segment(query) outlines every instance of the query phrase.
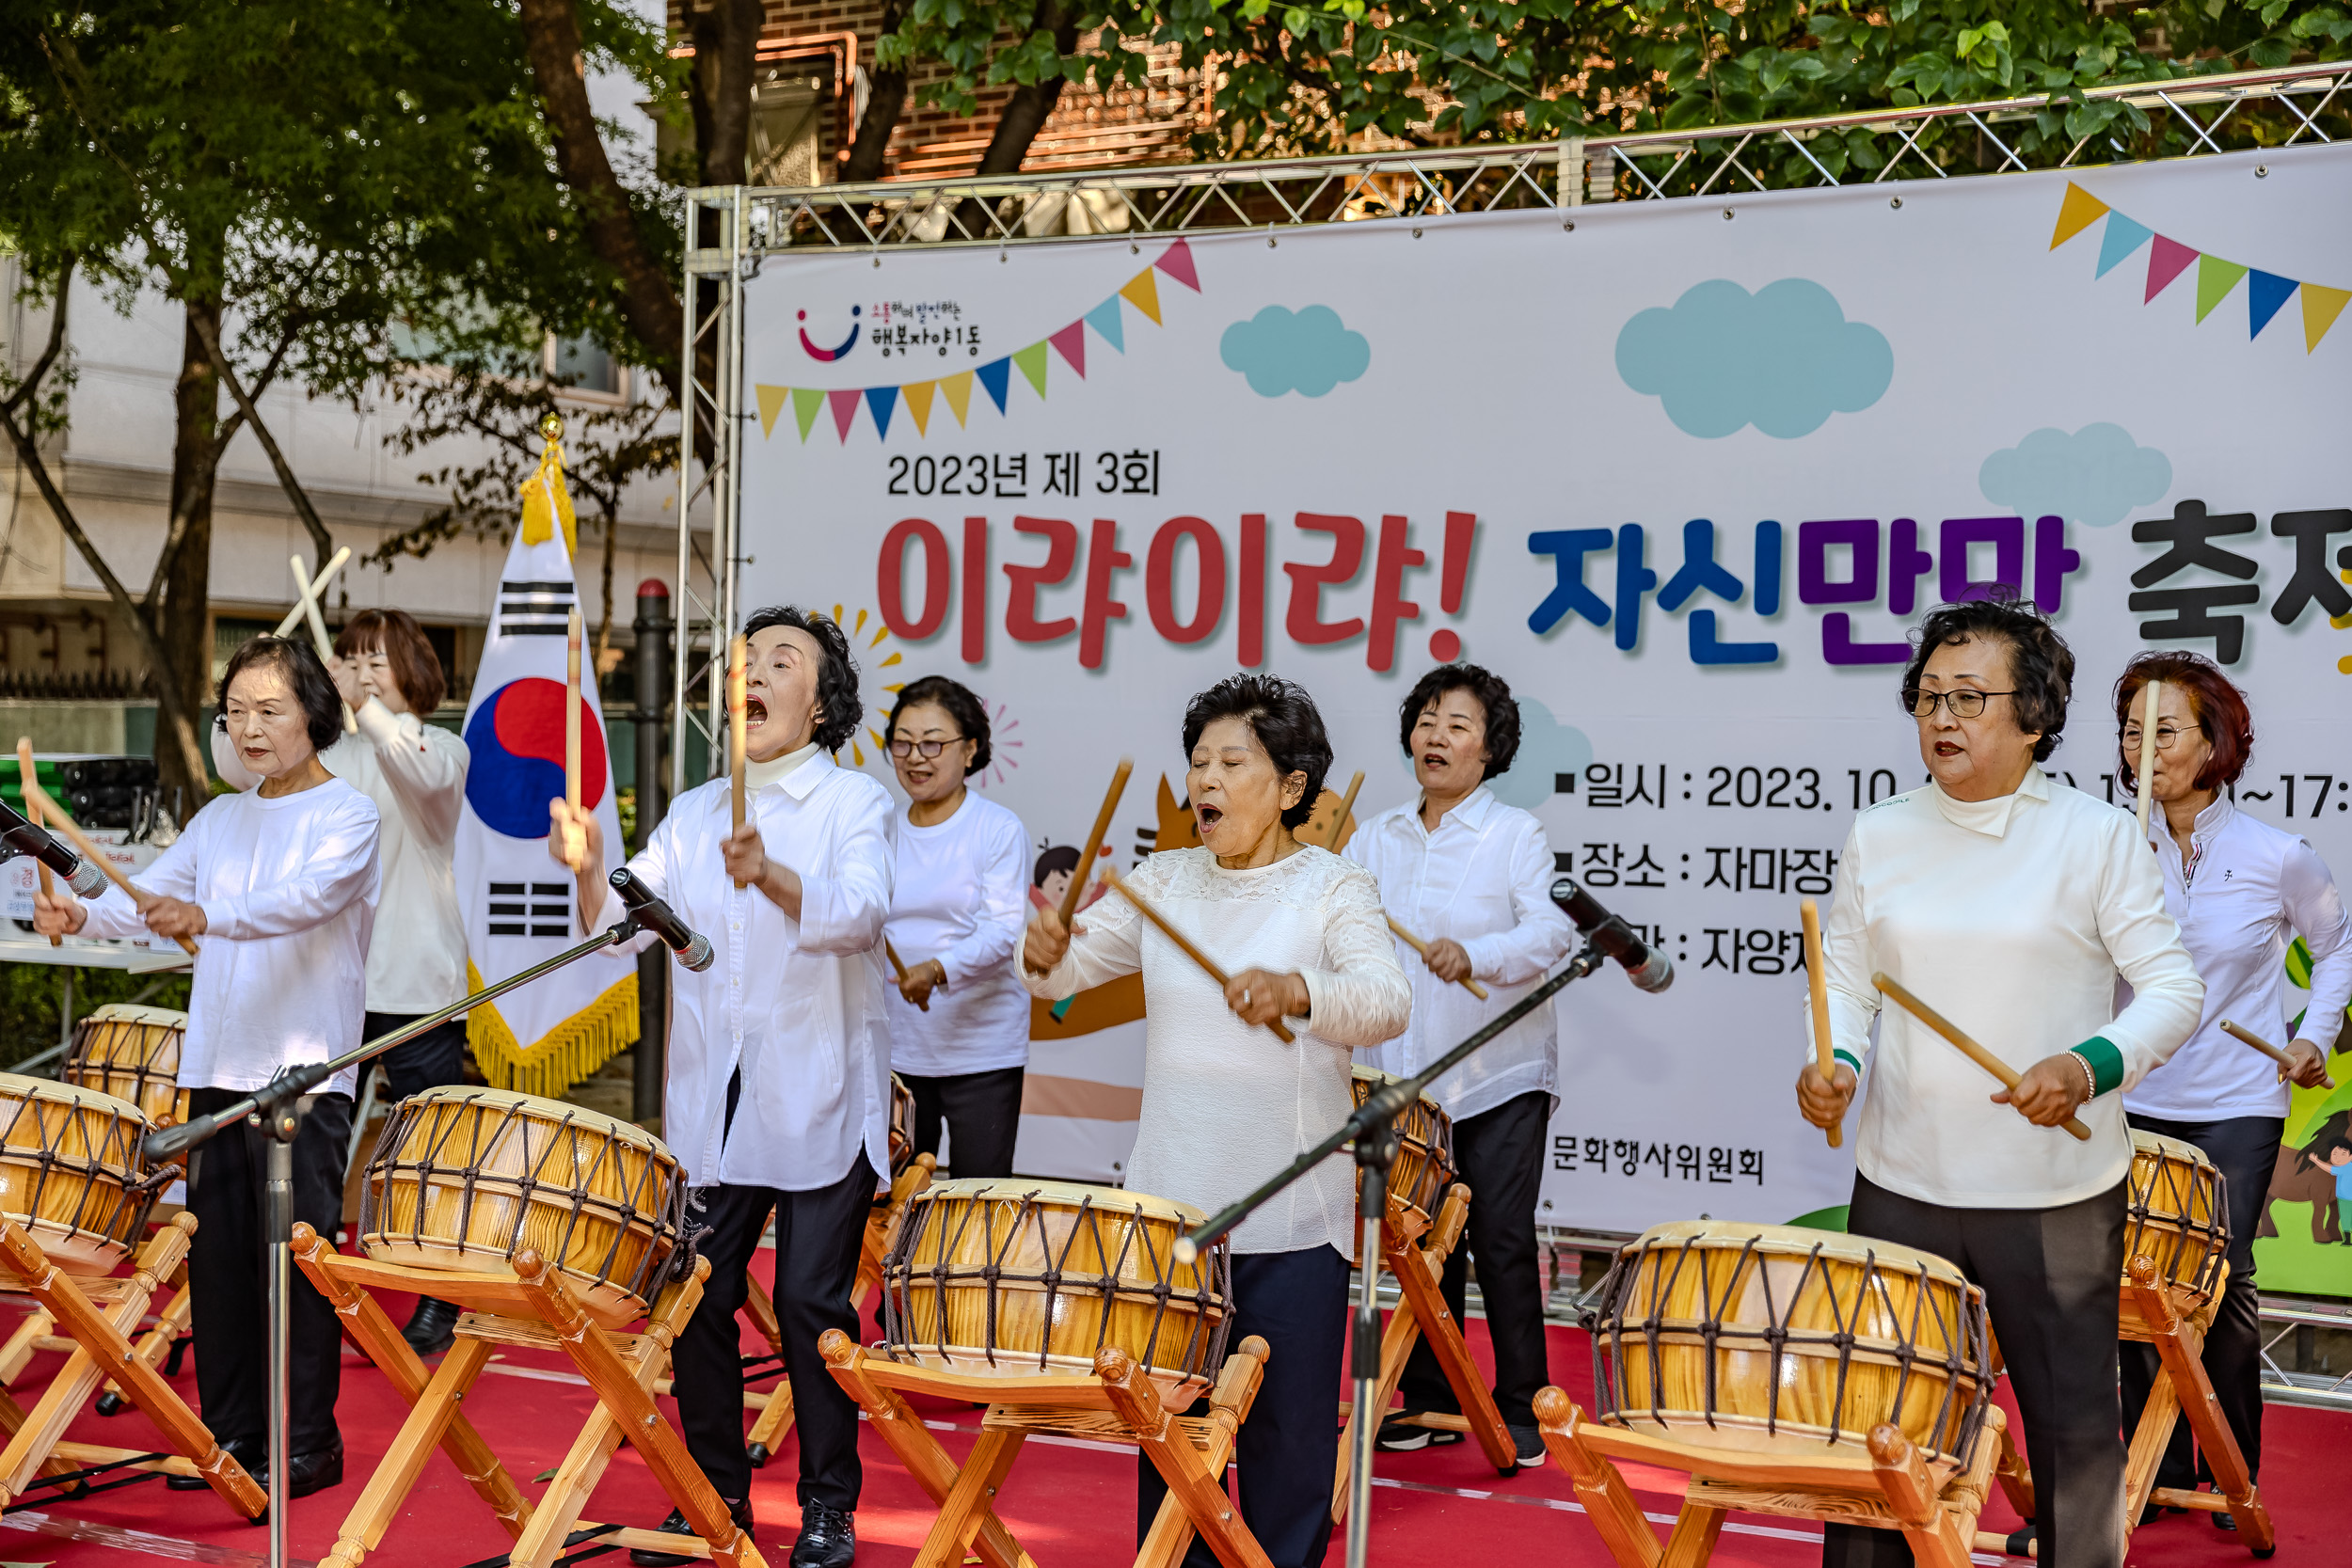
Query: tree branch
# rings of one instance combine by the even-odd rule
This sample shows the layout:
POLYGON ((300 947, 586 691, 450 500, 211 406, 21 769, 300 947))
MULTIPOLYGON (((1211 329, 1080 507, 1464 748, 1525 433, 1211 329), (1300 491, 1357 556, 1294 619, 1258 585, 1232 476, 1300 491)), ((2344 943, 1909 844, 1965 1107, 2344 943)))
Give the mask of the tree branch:
POLYGON ((619 307, 629 327, 653 359, 651 366, 682 408, 688 404, 683 375, 683 305, 669 277, 648 250, 628 200, 601 143, 583 80, 582 45, 573 0, 519 0, 518 12, 530 66, 554 142, 560 179, 579 198, 590 247, 619 277, 619 307))
POLYGON ((282 488, 302 521, 316 551, 314 567, 322 567, 333 551, 332 539, 302 485, 221 348, 218 335, 209 319, 199 314, 191 318, 214 369, 230 393, 241 416, 249 425, 272 465, 282 488))
POLYGON ((66 336, 71 282, 76 267, 76 259, 69 252, 60 270, 49 338, 42 351, 18 388, 1 403, 0 406, 11 420, 19 409, 37 398, 37 389, 61 355, 66 336))

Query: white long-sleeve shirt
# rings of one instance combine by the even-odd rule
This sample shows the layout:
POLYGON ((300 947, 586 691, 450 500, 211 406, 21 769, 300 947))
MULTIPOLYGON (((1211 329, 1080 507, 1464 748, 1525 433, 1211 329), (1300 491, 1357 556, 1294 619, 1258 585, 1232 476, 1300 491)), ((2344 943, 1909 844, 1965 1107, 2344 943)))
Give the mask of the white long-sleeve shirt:
MULTIPOLYGON (((367 956, 367 1007, 378 1013, 417 1016, 437 1010, 468 995, 468 948, 453 878, 453 848, 470 753, 461 737, 407 713, 396 715, 372 695, 356 713, 358 734, 342 736, 318 755, 323 766, 373 800, 379 813, 382 893, 376 927, 367 956)), ((215 770, 234 790, 249 791, 260 780, 243 766, 222 727, 215 726, 212 750, 215 770)))
POLYGON ((946 972, 946 983, 930 992, 928 1012, 914 1006, 892 985, 886 990, 893 1069, 925 1076, 960 1074, 1024 1067, 1028 1055, 1031 997, 1013 971, 1028 911, 1028 841, 1023 823, 1011 811, 968 789, 954 815, 928 829, 898 818, 892 904, 885 933, 909 969, 935 958, 946 972))
MULTIPOLYGON (((724 868, 723 845, 732 829, 728 779, 714 779, 681 796, 628 866, 715 949, 714 962, 699 975, 674 964, 663 1132, 694 1186, 721 1183, 805 1191, 835 1184, 849 1173, 862 1147, 878 1176, 888 1173, 889 1039, 883 999, 882 926, 891 901, 893 801, 881 783, 840 767, 813 744, 784 759, 749 767, 749 811, 771 860, 791 868, 803 881, 802 915, 796 922, 756 887, 736 888, 724 868), (727 1085, 739 1067, 743 1082, 731 1132, 725 1116, 727 1085)), ((591 930, 623 918, 621 900, 609 892, 591 930)))
POLYGON ((2151 836, 2163 877, 2165 900, 2206 989, 2201 1015, 2187 1043, 2125 1095, 2131 1113, 2178 1120, 2287 1115, 2290 1094, 2269 1059, 2218 1030, 2225 1019, 2283 1046, 2291 1032, 2328 1052, 2334 1044, 2352 996, 2352 934, 2342 899, 2327 865, 2305 839, 2239 812, 2226 793, 2200 814, 2191 832, 2196 863, 2188 869, 2160 814, 2152 814, 2151 836), (2286 949, 2299 933, 2313 956, 2309 1002, 2300 1029, 2289 1029, 2283 972, 2286 949))
MULTIPOLYGON (((2087 1144, 1988 1101, 1998 1086, 1983 1069, 1875 990, 1871 974, 1883 971, 2016 1070, 2087 1043, 2105 1090, 2136 1085, 2177 1050, 2195 1025, 2204 992, 2164 901, 2160 877, 2131 816, 2029 768, 2018 791, 1989 801, 1961 802, 1931 784, 1864 809, 1848 837, 1822 937, 1833 1039, 1837 1054, 1871 1073, 1860 1106, 1857 1165, 1875 1183, 1919 1200, 1964 1208, 2047 1208, 2077 1201, 2110 1189, 2126 1175, 2133 1153, 2121 1094, 2103 1091, 2076 1113, 2093 1135, 2087 1144), (2120 1016, 2113 1006, 2119 973, 2136 992, 2120 1016), (1873 1058, 1867 1037, 1874 1019, 1880 1030, 1873 1058)), ((1810 997, 1803 1008, 1810 1056, 1810 997)))
MULTIPOLYGON (((1304 847, 1268 866, 1241 870, 1221 868, 1206 847, 1154 853, 1126 880, 1229 974, 1251 968, 1301 974, 1310 997, 1310 1020, 1290 1020, 1295 1041, 1286 1046, 1266 1028, 1246 1023, 1227 1006, 1220 986, 1115 892, 1081 914, 1062 962, 1043 977, 1022 973, 1031 992, 1055 1001, 1140 970, 1146 996, 1146 1047, 1141 1113, 1126 1176, 1127 1188, 1216 1212, 1247 1194, 1352 1115, 1351 1051, 1393 1037, 1406 1025, 1411 996, 1385 926, 1375 884, 1364 870, 1318 847, 1304 847)), ((1242 1223, 1232 1235, 1235 1253, 1279 1253, 1326 1244, 1353 1252, 1353 1164, 1336 1155, 1242 1223)))
MULTIPOLYGON (((366 1009, 365 963, 379 895, 377 807, 343 780, 331 779, 311 788, 269 800, 252 793, 217 797, 195 815, 175 843, 136 879, 143 890, 202 906, 207 923, 194 965, 188 1024, 182 1049, 179 1082, 183 1088, 259 1089, 286 1066, 325 1061, 360 1044, 366 1009)), ((83 934, 103 939, 150 935, 135 904, 111 886, 88 909, 83 934)), ((326 1092, 354 1093, 355 1069, 331 1079, 326 1092)))
MULTIPOLYGON (((1440 981, 1416 955, 1399 945, 1398 958, 1413 990, 1411 1020, 1403 1035, 1363 1053, 1365 1064, 1402 1077, 1417 1073, 1517 1001, 1574 946, 1575 927, 1548 897, 1555 865, 1543 827, 1529 812, 1501 802, 1483 784, 1441 818, 1434 834, 1422 827, 1420 797, 1373 817, 1350 839, 1345 854, 1374 874, 1388 914, 1426 943, 1450 937, 1465 949, 1474 976, 1490 990, 1484 1003, 1459 984, 1440 981)), ((1554 1010, 1545 1006, 1519 1022, 1433 1085, 1430 1092, 1456 1120, 1489 1111, 1522 1094, 1543 1090, 1558 1107, 1557 1032, 1554 1010)))

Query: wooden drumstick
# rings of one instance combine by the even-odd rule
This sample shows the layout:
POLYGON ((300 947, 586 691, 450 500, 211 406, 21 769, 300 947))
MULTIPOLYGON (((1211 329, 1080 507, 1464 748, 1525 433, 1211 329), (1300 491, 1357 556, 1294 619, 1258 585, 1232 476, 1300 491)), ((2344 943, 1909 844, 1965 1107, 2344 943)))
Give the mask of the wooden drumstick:
MULTIPOLYGON (((1134 892, 1113 868, 1105 867, 1102 877, 1109 886, 1127 899, 1136 910, 1222 987, 1229 983, 1230 976, 1204 953, 1168 921, 1148 900, 1134 892)), ((1264 1025, 1285 1043, 1295 1042, 1295 1037, 1278 1017, 1264 1025)))
MULTIPOLYGON (((62 831, 82 856, 98 867, 104 876, 136 904, 147 895, 134 885, 124 874, 103 856, 101 850, 56 803, 42 791, 33 778, 28 776, 21 781, 27 805, 37 803, 50 825, 62 831)), ((194 956, 199 950, 191 939, 180 937, 173 940, 186 952, 194 956)))
MULTIPOLYGON (((2224 1020, 2217 1026, 2233 1037, 2272 1058, 2282 1069, 2282 1078, 2292 1073, 2295 1064, 2287 1053, 2262 1037, 2230 1021, 2224 1020)), ((2336 1084, 2323 1069, 2320 1086, 2326 1089, 2335 1089, 2336 1084)))
MULTIPOLYGON (((1428 944, 1394 920, 1392 916, 1387 918, 1387 924, 1391 932, 1420 955, 1425 964, 1428 959, 1428 944)), ((1471 976, 1466 974, 1454 983, 1458 983, 1482 1001, 1488 999, 1489 992, 1471 976)))
POLYGON ((1352 807, 1365 777, 1364 771, 1357 770, 1343 796, 1337 812, 1327 833, 1323 847, 1336 852, 1352 807))
MULTIPOLYGON (((1875 987, 1923 1023, 1954 1045, 2013 1093, 2020 1081, 2020 1074, 1883 972, 1872 974, 1875 987)), ((2079 1141, 2090 1141, 2090 1130, 2077 1118, 2070 1116, 2059 1125, 2079 1141)))
MULTIPOLYGON (((1817 1069, 1825 1083, 1833 1077, 1834 1059, 1820 916, 1817 901, 1809 896, 1801 902, 1804 951, 1809 983, 1817 1069)), ((1828 1148, 1842 1148, 1842 1118, 1826 1128, 1828 1148)))
POLYGON ((566 698, 564 737, 564 775, 566 805, 576 814, 580 806, 581 734, 580 715, 581 684, 582 627, 577 604, 569 611, 566 637, 566 698))
POLYGON ((1077 865, 1073 870, 1057 912, 1064 931, 1069 931, 1092 867, 1133 768, 1133 758, 1122 757, 1118 764, 1114 776, 1086 842, 1077 865))
POLYGON ((890 940, 885 936, 883 943, 886 957, 894 971, 898 980, 902 983, 908 978, 908 971, 890 940))
MULTIPOLYGON (((730 762, 732 827, 739 832, 747 818, 747 639, 739 633, 731 639, 725 689, 730 734, 731 757, 730 762)), ((734 884, 739 890, 747 884, 738 879, 734 884)))
POLYGON ((2156 749, 2157 712, 2163 682, 2151 679, 2145 685, 2141 739, 2137 771, 2137 814, 2138 830, 2143 841, 2147 839, 2153 802, 2153 772, 2156 749))
MULTIPOLYGON (((29 781, 36 775, 30 736, 20 736, 17 746, 21 780, 29 781)), ((39 891, 44 898, 54 895, 54 878, 46 864, 36 860, 39 891)), ((37 827, 42 824, 42 815, 31 791, 24 791, 24 816, 37 827)), ((61 937, 54 934, 48 938, 51 947, 61 946, 61 937)))
MULTIPOLYGON (((310 578, 299 557, 291 557, 290 564, 297 588, 297 610, 309 620, 316 651, 323 666, 331 667, 335 657, 332 643, 327 636, 317 600, 312 590, 310 578)), ((356 734, 358 730, 356 716, 347 703, 342 705, 343 728, 346 734, 356 734)))

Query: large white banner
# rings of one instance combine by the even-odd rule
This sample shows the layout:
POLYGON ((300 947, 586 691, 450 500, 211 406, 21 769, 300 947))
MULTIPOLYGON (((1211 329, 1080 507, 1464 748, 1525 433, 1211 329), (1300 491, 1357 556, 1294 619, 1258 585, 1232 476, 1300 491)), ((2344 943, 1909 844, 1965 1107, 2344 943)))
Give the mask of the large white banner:
MULTIPOLYGON (((1562 865, 1673 953, 1679 978, 1666 996, 1639 995, 1613 970, 1560 996, 1563 1094, 1541 1204, 1547 1221, 1621 1229, 1700 1214, 1781 1222, 1844 1203, 1851 1163, 1798 1118, 1800 897, 1824 893, 1855 809, 1925 777, 1895 693, 1907 628, 1934 602, 2009 582, 2055 613, 2081 660, 2075 706, 2051 769, 2074 787, 2112 796, 2111 681, 2131 651, 2153 643, 2212 654, 2255 694, 2259 747, 2239 800, 2352 871, 2352 767, 2344 730, 2352 534, 2352 326, 2333 331, 2352 288, 2352 152, 2306 148, 2177 164, 1647 204, 969 252, 778 258, 748 288, 745 600, 840 605, 858 635, 870 701, 925 672, 964 679, 997 710, 999 763, 983 783, 1045 846, 1079 840, 1120 753, 1139 759, 1112 842, 1123 865, 1182 817, 1184 699, 1240 666, 1299 679, 1322 705, 1345 774, 1367 770, 1359 816, 1407 798, 1396 705, 1421 671, 1457 656, 1504 674, 1526 708, 1525 742, 1497 793, 1541 817, 1562 865)), ((1105 1180, 1123 1155, 1140 1076, 1135 998, 1095 996, 1039 1023, 1021 1168, 1105 1180)), ((2323 1223, 2317 1190, 2273 1212, 2290 1239, 2323 1223)), ((2343 1104, 2299 1101, 2290 1140, 2343 1123, 2343 1104)), ((848 760, 888 774, 871 735, 848 760)))

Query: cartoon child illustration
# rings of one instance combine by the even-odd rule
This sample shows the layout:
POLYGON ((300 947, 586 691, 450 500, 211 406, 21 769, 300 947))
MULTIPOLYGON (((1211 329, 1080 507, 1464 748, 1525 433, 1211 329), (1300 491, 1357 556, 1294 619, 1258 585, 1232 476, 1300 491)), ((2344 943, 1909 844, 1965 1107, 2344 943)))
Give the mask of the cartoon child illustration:
POLYGON ((2333 1171, 2337 1222, 2341 1239, 2347 1244, 2352 1244, 2352 1237, 2341 1237, 2346 1221, 2352 1218, 2352 1141, 2339 1138, 2328 1150, 2327 1160, 2333 1171))
MULTIPOLYGON (((1046 844, 1034 863, 1030 901, 1035 907, 1058 909, 1078 866, 1080 850, 1074 846, 1046 844)), ((1097 881, 1088 887, 1081 899, 1080 909, 1087 908, 1103 896, 1107 890, 1106 884, 1097 881)))

